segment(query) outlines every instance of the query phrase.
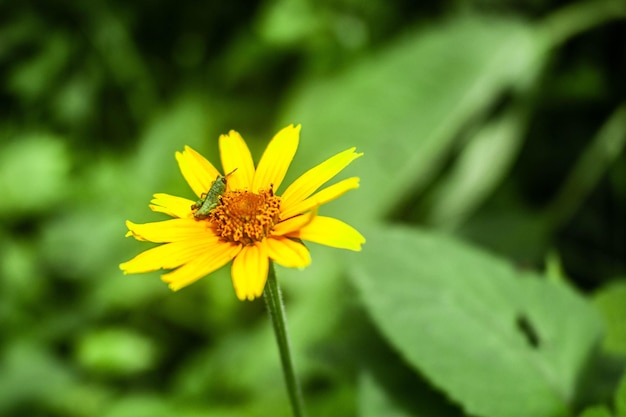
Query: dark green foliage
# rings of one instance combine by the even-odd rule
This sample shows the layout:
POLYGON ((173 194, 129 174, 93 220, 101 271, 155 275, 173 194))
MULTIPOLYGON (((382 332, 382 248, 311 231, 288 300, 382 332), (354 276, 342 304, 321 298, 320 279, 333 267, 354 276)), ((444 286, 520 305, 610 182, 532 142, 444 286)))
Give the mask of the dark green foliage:
POLYGON ((289 416, 289 408, 274 340, 262 302, 242 303, 236 299, 227 268, 177 293, 171 293, 156 273, 124 277, 116 265, 148 247, 124 237, 124 219, 143 223, 167 218, 146 208, 153 193, 162 192, 197 200, 179 173, 173 153, 190 144, 219 167, 217 137, 235 128, 248 142, 256 161, 273 133, 289 123, 302 123, 301 146, 284 184, 336 152, 354 146, 366 154, 341 175, 361 177, 361 187, 320 210, 356 226, 368 239, 363 253, 348 253, 311 244, 313 265, 305 271, 276 269, 285 295, 297 370, 310 416, 594 416, 626 416, 626 384, 618 384, 626 363, 626 162, 624 147, 626 140, 626 7, 621 0, 592 0, 588 2, 464 0, 433 2, 367 0, 222 2, 0 1, 0 416, 118 417, 289 416))

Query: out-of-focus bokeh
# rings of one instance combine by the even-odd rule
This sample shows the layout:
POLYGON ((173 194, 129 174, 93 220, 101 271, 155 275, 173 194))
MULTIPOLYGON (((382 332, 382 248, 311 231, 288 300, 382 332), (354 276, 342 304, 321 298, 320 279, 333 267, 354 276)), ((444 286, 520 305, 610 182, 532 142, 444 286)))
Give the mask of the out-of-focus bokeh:
MULTIPOLYGON (((547 308, 511 309, 511 318, 535 349, 556 349, 540 359, 569 375, 557 389, 561 409, 533 408, 534 391, 514 404, 542 415, 572 415, 588 405, 610 402, 626 358, 626 6, 622 0, 557 1, 446 0, 439 2, 328 0, 286 0, 239 2, 0 1, 0 416, 117 417, 290 416, 276 348, 262 301, 238 302, 226 268, 177 293, 170 292, 157 273, 123 276, 117 265, 150 246, 124 237, 126 218, 139 223, 166 219, 146 207, 153 193, 161 192, 193 198, 177 168, 174 152, 189 144, 218 165, 217 137, 233 128, 243 134, 257 159, 274 132, 289 123, 302 123, 301 145, 285 183, 339 151, 355 146, 366 154, 341 175, 361 177, 361 187, 322 209, 356 227, 368 237, 369 253, 347 253, 311 244, 313 265, 304 271, 277 269, 284 291, 298 370, 310 416, 515 416, 491 404, 435 364, 462 369, 426 337, 415 352, 394 331, 393 308, 403 305, 405 316, 421 319, 419 329, 455 335, 457 319, 434 321, 386 290, 424 266, 424 275, 445 273, 445 236, 491 252, 521 271, 535 271, 576 291, 576 298, 556 292, 553 313, 567 322, 568 315, 588 333, 564 341, 547 308), (386 229, 429 230, 438 237, 401 238, 386 229)), ((518 358, 532 356, 505 343, 496 350, 518 358)), ((462 300, 468 291, 448 292, 438 305, 462 300)), ((415 286, 425 298, 439 280, 429 284, 416 279, 415 286)), ((460 259, 473 258, 452 244, 450 253, 460 259)), ((487 315, 505 317, 495 306, 487 315)), ((481 338, 476 352, 491 343, 481 338)), ((461 274, 450 285, 466 282, 461 274)), ((489 282, 477 294, 486 295, 489 282)))

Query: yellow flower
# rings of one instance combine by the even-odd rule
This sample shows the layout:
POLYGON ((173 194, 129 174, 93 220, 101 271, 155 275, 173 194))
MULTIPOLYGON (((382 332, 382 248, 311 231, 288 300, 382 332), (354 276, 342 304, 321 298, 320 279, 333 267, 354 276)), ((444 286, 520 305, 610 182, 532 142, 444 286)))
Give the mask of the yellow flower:
POLYGON ((361 155, 352 148, 338 154, 306 172, 285 189, 281 197, 274 193, 280 186, 298 147, 300 126, 290 125, 277 133, 268 145, 255 169, 250 151, 239 133, 231 130, 228 135, 220 135, 219 142, 222 167, 227 176, 223 177, 213 165, 197 152, 186 146, 184 151, 175 153, 182 174, 196 195, 201 198, 198 202, 166 194, 155 194, 150 206, 152 210, 170 215, 174 219, 138 225, 127 220, 128 234, 138 240, 162 243, 119 265, 125 274, 147 272, 162 269, 174 269, 161 277, 172 290, 178 290, 213 272, 232 260, 231 275, 237 298, 252 300, 262 294, 267 277, 270 259, 283 266, 299 268, 308 266, 311 262, 309 250, 302 244, 303 240, 339 248, 359 251, 365 239, 357 230, 337 219, 317 215, 317 208, 359 186, 359 178, 352 177, 316 191, 361 155), (217 205, 206 215, 196 214, 200 204, 215 181, 226 181, 225 191, 216 201, 217 205))

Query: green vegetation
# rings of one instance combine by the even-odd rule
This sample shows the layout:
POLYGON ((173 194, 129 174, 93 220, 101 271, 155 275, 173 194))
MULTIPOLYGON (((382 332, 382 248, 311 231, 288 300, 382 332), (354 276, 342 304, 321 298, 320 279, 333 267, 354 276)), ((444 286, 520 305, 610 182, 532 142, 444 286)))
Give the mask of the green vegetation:
POLYGON ((167 218, 146 208, 153 193, 164 192, 196 199, 178 171, 174 153, 188 144, 218 163, 217 137, 233 128, 243 135, 257 159, 274 132, 290 123, 302 123, 301 145, 284 184, 335 153, 354 146, 365 154, 338 179, 359 175, 362 186, 319 211, 349 222, 368 238, 362 253, 352 253, 310 245, 314 264, 302 271, 276 268, 284 294, 296 365, 309 416, 626 417, 626 69, 626 5, 622 0, 534 1, 452 0, 428 3, 375 0, 282 0, 258 2, 51 2, 0 2, 0 408, 0 416, 111 417, 290 416, 290 410, 272 330, 262 301, 238 302, 226 268, 174 294, 155 274, 124 276, 117 266, 148 247, 124 238, 126 218, 139 223, 167 218))

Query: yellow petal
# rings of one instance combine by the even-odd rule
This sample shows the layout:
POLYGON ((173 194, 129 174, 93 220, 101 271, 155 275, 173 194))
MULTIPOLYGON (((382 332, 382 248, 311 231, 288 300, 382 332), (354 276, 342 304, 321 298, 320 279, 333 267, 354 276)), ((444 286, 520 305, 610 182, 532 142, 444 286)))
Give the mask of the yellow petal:
POLYGON ((269 143, 260 160, 252 184, 252 191, 257 193, 259 189, 268 189, 271 185, 275 191, 280 187, 289 166, 294 156, 298 146, 299 140, 300 125, 295 126, 291 125, 284 128, 277 133, 269 143))
POLYGON ((147 250, 139 254, 129 261, 120 264, 120 268, 125 274, 149 272, 161 269, 173 269, 194 259, 209 252, 219 244, 223 244, 223 242, 219 242, 216 236, 208 236, 204 238, 191 241, 182 241, 164 244, 147 250))
POLYGON ((219 139, 219 145, 222 165, 225 174, 235 171, 227 178, 228 190, 250 189, 254 175, 255 170, 253 160, 250 151, 242 137, 238 132, 231 130, 228 135, 221 135, 219 139))
POLYGON ((336 155, 306 172, 290 185, 281 196, 283 206, 288 207, 293 206, 310 196, 316 190, 321 186, 340 172, 353 161, 363 155, 362 153, 356 153, 355 148, 351 148, 336 155))
POLYGON ((281 265, 290 268, 302 268, 308 266, 311 262, 309 250, 301 243, 285 237, 273 237, 266 240, 269 257, 281 265))
POLYGON ((272 236, 280 236, 295 232, 311 222, 311 221, 317 214, 317 210, 305 214, 297 216, 292 217, 286 220, 282 221, 275 225, 272 231, 272 236))
POLYGON ((266 245, 262 242, 254 245, 245 246, 233 261, 231 273, 233 283, 237 297, 241 300, 247 299, 251 301, 255 298, 261 296, 266 282, 269 265, 266 245))
POLYGON ((318 192, 310 197, 291 206, 281 205, 284 209, 280 216, 287 219, 295 215, 305 212, 335 199, 339 197, 349 190, 359 188, 359 177, 353 177, 341 181, 318 192))
POLYGON ((132 236, 138 240, 156 242, 158 243, 200 239, 207 237, 207 234, 214 234, 213 230, 208 227, 209 223, 192 219, 172 219, 170 220, 141 224, 136 224, 130 221, 125 221, 129 231, 126 236, 132 236))
POLYGON ((181 171, 185 179, 196 195, 200 197, 202 193, 206 193, 215 179, 219 175, 219 171, 207 160, 201 155, 190 147, 186 146, 183 152, 176 152, 176 157, 181 171))
POLYGON ((220 268, 231 260, 238 254, 241 249, 240 245, 222 242, 219 242, 200 256, 173 271, 161 276, 161 279, 169 284, 169 288, 176 291, 198 280, 220 268))
POLYGON ((310 223, 299 230, 288 236, 329 246, 357 251, 361 251, 361 245, 365 243, 365 239, 357 230, 345 223, 337 219, 323 216, 316 216, 310 223))
POLYGON ((192 217, 191 205, 195 202, 184 198, 161 193, 153 195, 154 198, 149 206, 152 211, 164 213, 176 218, 188 218, 192 217))

